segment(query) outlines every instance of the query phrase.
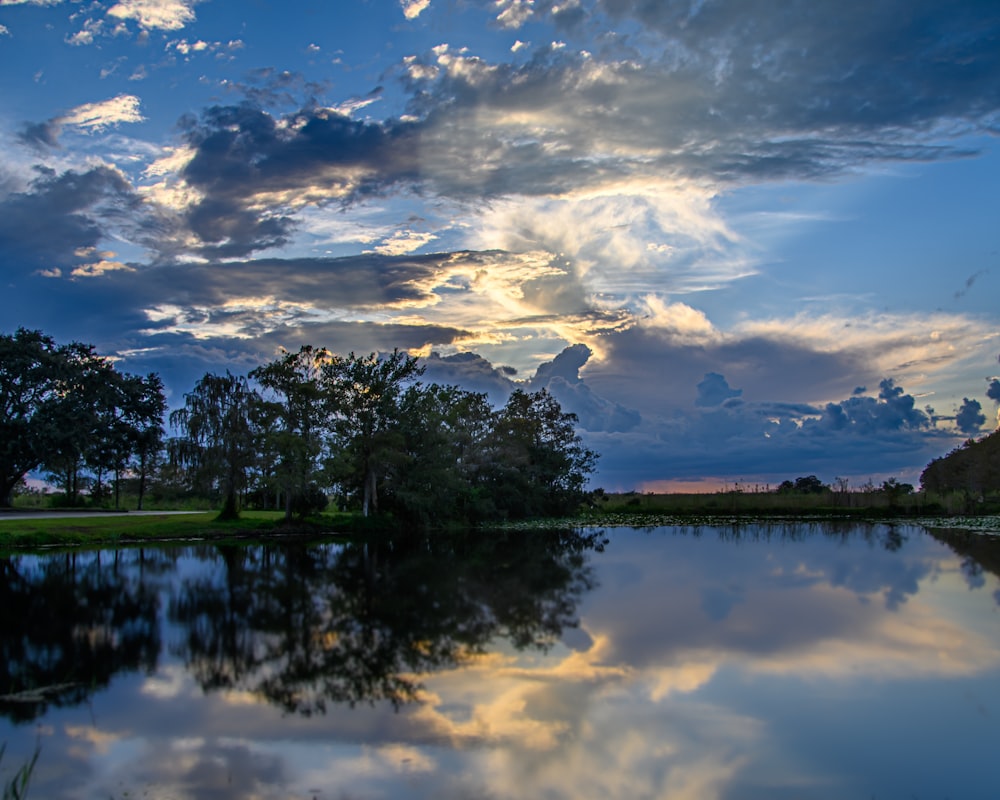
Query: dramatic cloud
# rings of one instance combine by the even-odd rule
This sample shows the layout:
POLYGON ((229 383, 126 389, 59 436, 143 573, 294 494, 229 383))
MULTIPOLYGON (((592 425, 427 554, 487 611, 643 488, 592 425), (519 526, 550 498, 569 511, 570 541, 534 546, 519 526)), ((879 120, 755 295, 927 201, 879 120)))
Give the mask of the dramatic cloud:
POLYGON ((956 415, 956 425, 963 434, 970 436, 976 435, 981 429, 986 422, 986 418, 982 411, 982 405, 976 400, 967 398, 963 398, 963 402, 956 415))
POLYGON ((87 262, 87 256, 96 251, 114 226, 135 213, 140 203, 127 180, 116 170, 101 165, 81 174, 72 170, 59 175, 43 169, 26 192, 11 194, 0 200, 0 249, 6 256, 8 269, 36 270, 79 266, 87 262))
MULTIPOLYGON (((198 368, 242 366, 298 343, 364 352, 402 347, 426 359, 429 379, 463 383, 501 401, 514 386, 547 390, 576 415, 615 487, 667 479, 804 472, 910 471, 981 426, 971 395, 996 347, 995 311, 985 300, 995 283, 988 192, 1000 114, 1000 10, 986 3, 915 0, 644 2, 637 0, 510 0, 449 4, 404 0, 363 8, 241 6, 228 35, 219 24, 225 5, 181 1, 124 0, 91 5, 19 1, 16 35, 2 41, 20 67, 12 76, 11 127, 0 177, 0 256, 5 268, 4 316, 15 324, 46 325, 177 376, 198 368), (40 41, 58 49, 63 60, 39 63, 40 41), (129 89, 142 77, 142 103, 129 89)), ((993 380, 986 396, 1000 403, 1000 384, 993 380)))

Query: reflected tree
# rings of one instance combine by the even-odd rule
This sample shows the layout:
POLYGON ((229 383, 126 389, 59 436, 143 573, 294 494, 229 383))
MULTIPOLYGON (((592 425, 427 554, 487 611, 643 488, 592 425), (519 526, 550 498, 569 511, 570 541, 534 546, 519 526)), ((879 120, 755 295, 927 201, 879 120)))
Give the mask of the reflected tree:
POLYGON ((306 715, 324 712, 331 703, 357 704, 387 701, 396 707, 419 699, 420 675, 454 666, 485 649, 494 638, 505 638, 518 648, 546 648, 557 640, 563 629, 576 624, 575 611, 579 599, 593 584, 586 554, 597 539, 576 534, 543 534, 536 532, 491 536, 419 537, 376 539, 343 545, 262 547, 219 553, 226 574, 215 579, 187 580, 169 610, 170 619, 188 632, 179 652, 204 688, 251 691, 288 711, 306 715))
POLYGON ((158 619, 159 593, 134 564, 125 565, 122 559, 141 557, 142 551, 130 551, 130 557, 120 553, 85 554, 68 553, 42 560, 32 557, 0 558, 0 684, 0 711, 16 722, 26 722, 41 716, 49 706, 71 706, 85 701, 98 689, 108 685, 115 673, 137 671, 154 672, 161 646, 158 619))

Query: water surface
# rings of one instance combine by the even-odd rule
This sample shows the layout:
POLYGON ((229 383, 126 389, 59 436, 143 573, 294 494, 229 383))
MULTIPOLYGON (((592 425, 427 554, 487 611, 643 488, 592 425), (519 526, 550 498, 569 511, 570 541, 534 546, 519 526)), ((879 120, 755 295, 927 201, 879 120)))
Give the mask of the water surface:
POLYGON ((1000 735, 1000 548, 988 537, 909 526, 782 524, 721 527, 594 530, 584 540, 569 534, 510 533, 437 542, 158 548, 0 558, 3 662, 0 666, 0 742, 7 741, 4 775, 40 746, 32 797, 310 798, 995 798, 994 759, 1000 735))

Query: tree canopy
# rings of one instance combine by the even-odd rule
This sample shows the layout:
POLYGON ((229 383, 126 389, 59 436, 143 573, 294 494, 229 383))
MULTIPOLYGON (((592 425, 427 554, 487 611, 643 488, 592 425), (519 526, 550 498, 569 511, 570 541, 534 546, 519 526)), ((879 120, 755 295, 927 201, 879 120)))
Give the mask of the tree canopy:
POLYGON ((1000 430, 995 432, 977 441, 970 439, 941 458, 932 460, 923 471, 920 480, 924 490, 939 492, 959 491, 982 496, 986 492, 1000 490, 1000 430))
POLYGON ((166 454, 161 485, 171 482, 190 494, 219 501, 222 518, 235 518, 248 502, 284 508, 286 519, 323 508, 330 499, 364 514, 389 515, 409 525, 432 525, 444 522, 477 523, 494 519, 570 514, 579 506, 597 457, 577 436, 575 414, 565 413, 550 393, 515 390, 501 409, 492 408, 484 394, 420 381, 424 370, 416 358, 396 350, 388 354, 340 355, 309 346, 281 354, 244 376, 204 374, 169 417, 175 436, 164 441, 163 418, 166 407, 162 383, 156 374, 143 377, 117 372, 113 362, 78 341, 61 346, 39 331, 20 330, 0 338, 0 502, 9 505, 14 490, 28 473, 42 468, 63 491, 66 503, 76 504, 89 486, 89 500, 107 499, 105 488, 113 479, 117 506, 119 478, 126 474, 137 482, 140 506, 151 476, 166 454))
POLYGON ((61 345, 41 332, 20 328, 12 335, 0 334, 0 506, 10 506, 13 491, 29 472, 43 468, 63 487, 70 502, 76 501, 79 473, 86 467, 96 476, 97 489, 101 489, 102 475, 120 475, 136 458, 147 464, 152 450, 159 447, 165 403, 160 380, 154 375, 143 377, 119 373, 110 360, 96 354, 93 347, 77 342, 61 345))

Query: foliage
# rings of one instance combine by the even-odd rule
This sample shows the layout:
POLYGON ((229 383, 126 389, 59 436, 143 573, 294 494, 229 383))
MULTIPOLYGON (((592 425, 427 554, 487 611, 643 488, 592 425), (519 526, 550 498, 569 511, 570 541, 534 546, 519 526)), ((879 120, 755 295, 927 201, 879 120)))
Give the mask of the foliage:
POLYGON ((924 490, 938 492, 959 491, 970 497, 981 497, 990 492, 1000 491, 1000 430, 977 441, 970 439, 943 457, 931 461, 920 476, 921 484, 924 490))
POLYGON ((361 495, 362 512, 365 517, 372 511, 378 511, 380 486, 391 467, 401 456, 402 435, 399 429, 400 407, 406 383, 421 375, 423 371, 414 358, 394 350, 390 356, 380 359, 373 353, 366 357, 358 357, 352 352, 346 357, 333 356, 323 367, 322 381, 331 413, 330 422, 334 438, 334 451, 329 463, 331 475, 351 492, 361 495))
POLYGON ((828 487, 823 484, 815 475, 796 478, 794 482, 790 480, 783 481, 777 488, 776 492, 786 494, 791 493, 814 494, 820 494, 828 490, 828 487))
POLYGON ((234 519, 239 513, 237 494, 245 488, 247 474, 255 459, 255 439, 251 421, 251 409, 260 399, 243 378, 227 372, 225 376, 206 374, 185 397, 185 406, 169 415, 171 424, 183 434, 170 442, 171 460, 193 470, 195 477, 203 486, 218 487, 225 502, 219 519, 234 519))
POLYGON ((12 335, 0 335, 0 506, 10 506, 12 492, 28 472, 43 466, 63 488, 68 505, 77 505, 86 472, 93 476, 96 495, 100 496, 105 475, 114 475, 117 493, 117 480, 135 457, 148 463, 151 452, 159 448, 165 404, 160 380, 155 374, 145 378, 119 373, 110 360, 97 355, 92 346, 76 342, 60 346, 49 336, 22 328, 12 335))
POLYGON ((0 424, 0 488, 7 503, 26 473, 42 464, 63 490, 50 501, 74 506, 88 487, 92 502, 108 499, 113 489, 115 507, 120 506, 122 481, 140 509, 148 489, 157 503, 206 498, 222 504, 220 519, 238 519, 240 506, 283 507, 286 521, 322 510, 333 496, 342 506, 417 526, 569 514, 584 500, 586 482, 597 456, 581 445, 574 415, 563 412, 552 394, 515 390, 502 408, 493 410, 485 395, 450 386, 419 383, 423 370, 417 359, 403 353, 338 356, 309 346, 288 352, 242 376, 205 374, 168 418, 176 436, 165 442, 162 421, 166 405, 159 377, 118 374, 110 360, 96 355, 89 344, 58 345, 39 332, 21 331, 0 340, 0 398, 5 414, 0 424))
POLYGON ((326 350, 304 346, 296 353, 285 352, 276 360, 254 370, 248 375, 270 393, 270 399, 262 399, 257 408, 258 453, 264 456, 269 468, 262 472, 265 484, 272 483, 284 496, 285 518, 289 520, 294 512, 300 516, 325 507, 326 499, 316 485, 322 448, 322 434, 327 422, 325 411, 326 398, 321 383, 321 369, 331 358, 326 350))
MULTIPOLYGON (((40 754, 40 750, 38 747, 29 761, 19 767, 9 781, 3 784, 2 791, 2 800, 23 800, 27 795, 27 788, 40 754)), ((6 744, 0 744, 0 764, 6 750, 6 744)))

